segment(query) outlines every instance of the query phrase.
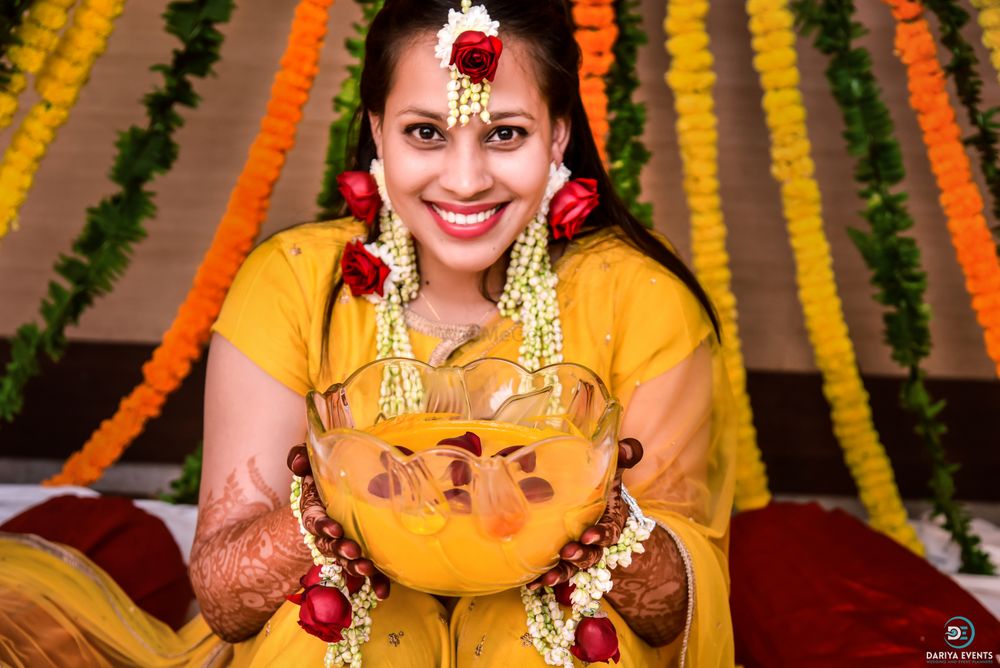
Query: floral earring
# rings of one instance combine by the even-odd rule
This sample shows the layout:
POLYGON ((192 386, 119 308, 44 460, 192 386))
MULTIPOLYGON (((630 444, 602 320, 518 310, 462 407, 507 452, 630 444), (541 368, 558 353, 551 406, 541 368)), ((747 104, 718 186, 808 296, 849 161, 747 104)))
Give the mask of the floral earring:
POLYGON ((599 203, 599 196, 596 179, 580 178, 568 182, 552 197, 549 207, 549 223, 554 239, 565 238, 569 241, 579 231, 587 217, 599 203))

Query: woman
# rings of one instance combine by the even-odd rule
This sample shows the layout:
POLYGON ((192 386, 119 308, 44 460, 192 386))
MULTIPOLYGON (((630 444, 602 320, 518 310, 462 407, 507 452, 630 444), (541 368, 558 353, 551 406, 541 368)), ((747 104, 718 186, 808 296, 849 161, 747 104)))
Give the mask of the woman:
MULTIPOLYGON (((211 342, 206 388, 205 443, 199 524, 191 557, 191 577, 204 615, 172 639, 161 629, 138 632, 170 647, 175 656, 155 663, 220 660, 240 665, 320 665, 327 645, 298 627, 299 607, 287 600, 312 562, 286 498, 292 474, 281 464, 290 445, 305 440, 304 393, 325 388, 377 356, 406 355, 434 364, 461 365, 484 356, 504 357, 534 367, 564 359, 596 370, 625 407, 621 434, 642 443, 642 459, 624 474, 624 482, 656 527, 630 565, 613 571, 615 585, 600 605, 617 630, 622 666, 677 665, 733 665, 726 552, 733 485, 733 436, 716 323, 709 301, 693 276, 667 245, 643 229, 613 194, 588 126, 579 91, 579 56, 566 3, 484 0, 488 23, 462 33, 462 15, 483 18, 479 9, 439 0, 388 0, 370 28, 361 85, 362 106, 355 170, 374 172, 381 189, 381 220, 347 179, 343 184, 357 218, 297 226, 266 240, 248 258, 230 291, 211 342), (211 640, 206 624, 232 647, 211 640)), ((528 632, 519 592, 446 602, 387 581, 317 505, 311 486, 304 493, 305 525, 325 553, 337 556, 351 574, 367 575, 380 601, 372 616, 372 638, 361 648, 366 666, 545 665, 528 632)), ((627 514, 616 486, 602 522, 562 550, 560 563, 533 586, 560 584, 617 539, 627 514)), ((118 657, 152 665, 153 654, 115 647, 118 657)), ((626 440, 620 450, 626 467, 638 459, 636 441, 626 440)), ((303 456, 290 453, 291 469, 307 475, 303 456)))

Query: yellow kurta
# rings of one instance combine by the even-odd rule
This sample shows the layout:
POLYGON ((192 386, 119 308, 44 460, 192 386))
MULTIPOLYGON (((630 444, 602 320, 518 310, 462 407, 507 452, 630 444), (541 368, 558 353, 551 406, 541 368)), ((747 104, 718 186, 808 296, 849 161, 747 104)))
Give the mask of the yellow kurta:
MULTIPOLYGON (((574 242, 556 264, 564 360, 585 365, 600 375, 625 407, 629 434, 644 442, 644 463, 625 478, 643 509, 673 535, 689 568, 689 624, 680 638, 667 648, 649 648, 608 605, 604 606, 619 632, 623 666, 661 666, 679 663, 700 668, 733 665, 733 646, 728 604, 728 530, 733 490, 734 437, 726 375, 709 319, 685 285, 663 267, 608 231, 574 242), (628 413, 633 394, 642 405, 641 416, 628 413), (637 388, 647 384, 654 396, 638 397, 637 388)), ((360 223, 345 220, 299 225, 265 240, 247 259, 233 285, 214 329, 273 377, 300 394, 327 387, 376 357, 374 305, 344 290, 334 309, 326 368, 320 363, 324 306, 345 243, 366 232, 360 223)), ((394 585, 392 594, 373 614, 373 639, 364 649, 367 666, 545 666, 526 634, 525 614, 516 589, 492 596, 462 599, 449 620, 436 598, 394 585)), ((238 665, 321 665, 325 644, 302 631, 296 624, 297 606, 284 604, 258 637, 231 648, 209 637, 200 617, 178 634, 144 620, 155 646, 170 647, 171 658, 153 662, 145 654, 139 665, 202 665, 207 654, 238 665)), ((407 321, 415 358, 429 363, 462 365, 487 355, 517 361, 521 326, 497 315, 482 327, 441 325, 409 313, 407 321)), ((17 586, 20 571, 34 571, 23 559, 11 558, 0 574, 0 589, 17 586)), ((75 578, 73 568, 53 568, 53 575, 35 578, 31 586, 59 588, 59 578, 75 578)), ((84 618, 67 631, 93 643, 84 618)), ((4 635, 10 636, 0 621, 0 660, 6 660, 4 635)), ((0 559, 13 550, 13 541, 0 539, 0 559)), ((115 589, 113 583, 100 582, 100 593, 115 589)), ((32 550, 20 541, 16 550, 32 550)))

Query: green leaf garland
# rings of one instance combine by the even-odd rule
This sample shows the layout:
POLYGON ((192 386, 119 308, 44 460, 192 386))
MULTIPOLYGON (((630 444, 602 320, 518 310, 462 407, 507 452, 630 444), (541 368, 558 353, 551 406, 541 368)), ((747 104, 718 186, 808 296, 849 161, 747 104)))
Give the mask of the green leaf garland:
POLYGON ((317 199, 320 219, 329 219, 338 216, 343 206, 343 199, 339 192, 336 177, 345 171, 352 157, 347 154, 356 138, 352 136, 352 131, 356 131, 354 124, 360 103, 360 78, 364 66, 365 38, 372 20, 383 5, 383 0, 356 0, 362 9, 363 21, 352 25, 356 36, 346 38, 345 43, 348 52, 356 61, 347 67, 348 74, 333 102, 333 108, 338 117, 330 125, 325 163, 326 165, 321 192, 317 199))
POLYGON ((915 418, 914 430, 931 459, 932 473, 930 484, 935 515, 940 516, 961 551, 963 573, 993 574, 994 570, 976 535, 972 534, 965 510, 955 501, 953 475, 958 466, 948 462, 941 439, 947 430, 940 418, 945 402, 933 400, 924 383, 926 375, 919 363, 931 352, 929 322, 930 310, 924 300, 926 276, 921 267, 919 250, 913 238, 900 234, 914 225, 906 207, 906 194, 892 191, 905 176, 899 145, 893 134, 893 123, 872 72, 870 52, 853 44, 867 32, 854 18, 854 0, 793 0, 792 7, 804 36, 813 33, 816 49, 831 58, 826 74, 843 117, 849 154, 856 159, 854 175, 860 186, 859 195, 866 205, 861 214, 869 223, 870 231, 853 228, 847 231, 872 272, 871 284, 877 288, 875 298, 889 308, 884 315, 885 341, 890 345, 892 358, 908 371, 900 392, 900 405, 915 418))
POLYGON ((975 148, 979 156, 980 167, 992 200, 992 211, 995 220, 991 230, 1000 244, 1000 196, 1000 156, 997 130, 1000 126, 993 120, 1000 108, 992 107, 984 111, 980 107, 983 82, 978 73, 979 63, 973 48, 963 36, 960 31, 969 21, 970 15, 953 0, 923 0, 925 7, 933 12, 939 21, 941 43, 950 51, 951 59, 944 69, 954 80, 958 96, 967 113, 969 122, 974 129, 973 134, 964 139, 964 143, 975 148))
POLYGON ((646 119, 646 109, 644 104, 634 101, 633 96, 640 84, 636 67, 639 47, 648 41, 642 26, 642 18, 638 11, 639 0, 616 0, 615 5, 618 37, 613 48, 614 61, 606 77, 609 111, 609 134, 606 146, 610 168, 610 178, 618 194, 636 217, 648 227, 652 228, 652 204, 641 201, 641 171, 652 155, 642 142, 646 119))
POLYGON ((65 332, 97 298, 111 291, 115 282, 126 270, 134 244, 147 236, 142 221, 155 215, 154 193, 144 188, 158 175, 168 171, 178 156, 178 148, 173 138, 174 132, 184 123, 175 108, 179 106, 196 107, 199 101, 189 77, 207 77, 218 59, 223 37, 216 27, 228 21, 233 9, 233 0, 175 0, 169 4, 163 16, 167 32, 181 40, 183 49, 174 50, 170 65, 156 65, 152 69, 162 74, 164 83, 143 98, 149 120, 146 127, 133 126, 120 134, 116 142, 118 151, 109 177, 121 189, 87 210, 84 229, 72 245, 72 254, 61 254, 54 269, 64 282, 52 281, 40 307, 43 324, 27 323, 18 329, 12 342, 12 356, 0 381, 0 420, 10 421, 22 410, 23 390, 29 379, 39 373, 39 357, 43 353, 53 360, 59 360, 67 345, 65 332))

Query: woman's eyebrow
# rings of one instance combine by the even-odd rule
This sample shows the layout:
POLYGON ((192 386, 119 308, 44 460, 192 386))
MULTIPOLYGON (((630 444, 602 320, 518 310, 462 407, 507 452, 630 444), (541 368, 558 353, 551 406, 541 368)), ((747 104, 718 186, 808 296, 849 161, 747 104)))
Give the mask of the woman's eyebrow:
POLYGON ((406 107, 399 114, 411 114, 423 117, 440 122, 444 122, 444 115, 428 110, 415 107, 406 107))
MULTIPOLYGON (((535 121, 534 117, 525 110, 517 109, 504 111, 491 112, 491 120, 498 121, 513 118, 523 118, 529 121, 535 121)), ((399 114, 410 114, 420 116, 432 120, 443 123, 445 119, 444 115, 433 111, 416 107, 406 107, 399 114)))
POLYGON ((533 116, 525 110, 517 109, 506 111, 490 112, 491 120, 496 121, 512 118, 523 118, 529 121, 533 121, 535 120, 533 116))

